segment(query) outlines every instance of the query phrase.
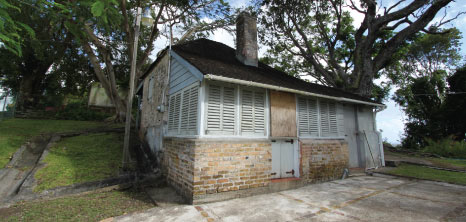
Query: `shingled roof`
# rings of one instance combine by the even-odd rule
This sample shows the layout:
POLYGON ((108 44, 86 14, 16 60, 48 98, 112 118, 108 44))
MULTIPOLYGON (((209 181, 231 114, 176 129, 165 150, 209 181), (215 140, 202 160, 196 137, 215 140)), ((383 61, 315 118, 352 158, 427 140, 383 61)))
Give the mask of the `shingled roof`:
POLYGON ((294 77, 271 67, 263 63, 259 62, 258 67, 244 65, 236 59, 235 50, 227 45, 214 41, 203 38, 172 46, 172 50, 183 58, 205 75, 208 74, 235 79, 255 82, 313 93, 335 97, 340 97, 362 101, 380 104, 370 99, 354 94, 330 87, 308 82, 294 77))

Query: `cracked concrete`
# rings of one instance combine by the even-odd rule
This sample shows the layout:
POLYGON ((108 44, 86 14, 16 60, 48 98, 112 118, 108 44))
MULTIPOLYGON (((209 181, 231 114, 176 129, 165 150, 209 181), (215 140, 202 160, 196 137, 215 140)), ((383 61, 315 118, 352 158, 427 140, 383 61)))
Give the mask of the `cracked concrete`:
POLYGON ((142 212, 125 215, 114 218, 109 218, 105 221, 255 221, 381 221, 466 221, 466 186, 462 186, 421 180, 409 180, 393 177, 363 176, 325 183, 309 185, 298 189, 219 202, 197 205, 181 205, 155 208, 142 212))

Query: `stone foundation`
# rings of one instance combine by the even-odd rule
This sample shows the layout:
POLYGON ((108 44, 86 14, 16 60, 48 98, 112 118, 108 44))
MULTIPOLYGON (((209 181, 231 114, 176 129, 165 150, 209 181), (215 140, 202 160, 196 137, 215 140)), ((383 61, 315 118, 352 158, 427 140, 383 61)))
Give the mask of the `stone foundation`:
POLYGON ((344 169, 348 167, 349 161, 348 143, 343 140, 300 140, 300 149, 301 155, 300 172, 301 178, 305 180, 308 183, 312 183, 328 181, 338 179, 342 176, 344 169))
POLYGON ((229 199, 279 191, 298 187, 306 184, 338 179, 342 176, 343 170, 348 167, 349 156, 347 143, 343 140, 300 140, 300 179, 285 186, 283 182, 272 183, 270 172, 272 167, 271 146, 270 140, 222 140, 175 138, 165 138, 162 167, 168 183, 172 186, 191 203, 202 203, 229 199))

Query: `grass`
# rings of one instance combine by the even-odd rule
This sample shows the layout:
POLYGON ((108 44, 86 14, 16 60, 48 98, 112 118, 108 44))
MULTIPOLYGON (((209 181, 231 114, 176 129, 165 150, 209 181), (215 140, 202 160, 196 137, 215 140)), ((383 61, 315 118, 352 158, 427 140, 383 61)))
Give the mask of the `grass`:
POLYGON ((25 143, 27 139, 45 133, 67 132, 76 131, 87 129, 104 127, 109 126, 103 122, 82 121, 60 120, 45 120, 23 119, 7 119, 0 122, 0 168, 3 168, 9 161, 11 157, 21 145, 25 143))
POLYGON ((387 173, 395 175, 404 176, 414 177, 420 179, 425 179, 430 180, 441 181, 458 184, 466 185, 466 173, 438 170, 421 166, 407 164, 403 164, 399 166, 387 172, 387 173))
POLYGON ((123 133, 98 133, 66 138, 51 147, 49 154, 44 159, 46 166, 38 170, 34 176, 38 184, 34 191, 38 192, 56 187, 70 185, 83 182, 94 181, 111 177, 117 175, 122 162, 123 133))
POLYGON ((52 200, 45 200, 39 201, 18 203, 8 208, 0 209, 0 221, 99 221, 106 218, 117 216, 154 207, 144 192, 126 191, 112 191, 108 192, 97 193, 66 197, 52 200))
POLYGON ((435 164, 441 167, 447 167, 447 168, 451 166, 455 166, 457 168, 461 168, 466 170, 466 160, 456 159, 447 159, 433 158, 428 159, 435 164))

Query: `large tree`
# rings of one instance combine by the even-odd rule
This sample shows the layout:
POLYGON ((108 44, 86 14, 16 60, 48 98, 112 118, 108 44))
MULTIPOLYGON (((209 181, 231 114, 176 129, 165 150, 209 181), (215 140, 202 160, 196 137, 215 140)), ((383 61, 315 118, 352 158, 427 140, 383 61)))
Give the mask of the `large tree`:
MULTIPOLYGON (((460 50, 460 45, 461 33, 455 28, 443 30, 429 30, 433 32, 442 31, 444 35, 420 33, 413 38, 409 39, 406 43, 395 56, 396 60, 384 71, 390 79, 392 84, 397 87, 393 97, 394 101, 400 105, 407 116, 405 128, 405 136, 402 141, 404 146, 408 148, 416 148, 426 146, 426 138, 437 140, 452 134, 462 134, 461 131, 449 130, 455 128, 462 128, 460 127, 448 127, 459 118, 452 118, 457 116, 453 114, 461 110, 453 107, 451 102, 445 103, 445 98, 458 98, 452 97, 450 93, 457 91, 450 85, 460 81, 453 81, 447 86, 447 80, 457 67, 461 59, 460 50)), ((459 71, 454 75, 458 76, 462 73, 459 71)))
POLYGON ((128 75, 128 73, 117 73, 115 69, 115 61, 125 57, 129 59, 128 64, 131 64, 133 51, 137 49, 136 73, 138 77, 144 72, 143 68, 148 62, 149 56, 154 49, 154 42, 164 36, 174 41, 172 33, 178 34, 175 30, 181 31, 186 34, 181 37, 181 41, 201 32, 211 31, 229 24, 231 20, 229 16, 229 8, 227 4, 220 0, 179 1, 173 0, 160 0, 156 1, 142 0, 138 1, 116 0, 83 0, 79 1, 70 1, 55 4, 55 10, 59 11, 60 15, 67 17, 66 26, 80 42, 92 65, 99 81, 115 105, 117 120, 123 120, 126 112, 126 103, 125 98, 121 98, 117 91, 117 77, 123 75, 128 75), (139 48, 133 49, 133 43, 135 32, 135 17, 137 8, 150 9, 154 21, 151 27, 147 28, 142 25, 141 29, 142 33, 139 38, 139 48))
MULTIPOLYGON (((22 36, 17 51, 12 50, 5 45, 0 48, 0 76, 2 76, 0 84, 13 92, 13 94, 18 95, 16 103, 17 110, 22 111, 29 108, 34 108, 42 97, 47 84, 45 80, 53 65, 62 63, 62 67, 72 63, 75 67, 79 66, 71 61, 65 64, 61 62, 67 50, 78 47, 73 40, 72 36, 65 28, 63 21, 58 18, 52 16, 44 11, 44 5, 42 1, 28 0, 20 2, 13 2, 11 7, 19 9, 9 11, 9 17, 29 29, 22 29, 16 30, 18 35, 22 36), (28 34, 34 32, 34 37, 28 34)), ((77 58, 77 55, 72 54, 73 58, 77 58)))
MULTIPOLYGON (((260 20, 264 28, 261 37, 262 43, 270 47, 269 56, 282 61, 285 59, 295 64, 292 71, 307 74, 324 84, 362 95, 367 97, 371 96, 373 85, 373 79, 380 75, 379 71, 389 66, 393 61, 393 57, 407 39, 419 32, 429 32, 426 28, 440 11, 454 0, 399 0, 386 7, 379 5, 376 0, 362 0, 358 2, 351 0, 262 0, 261 4, 263 12, 260 20), (353 16, 356 14, 362 15, 363 19, 359 27, 353 27, 353 16)), ((451 19, 444 19, 431 25, 437 27, 451 21, 451 19)))

